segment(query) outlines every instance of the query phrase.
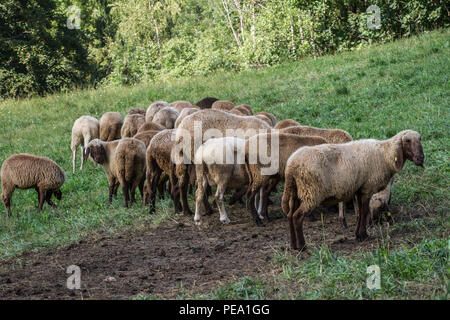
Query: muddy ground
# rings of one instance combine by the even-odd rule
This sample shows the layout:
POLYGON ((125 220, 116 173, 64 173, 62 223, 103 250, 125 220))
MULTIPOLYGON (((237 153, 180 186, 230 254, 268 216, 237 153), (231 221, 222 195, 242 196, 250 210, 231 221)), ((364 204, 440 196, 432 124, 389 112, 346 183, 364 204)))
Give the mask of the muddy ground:
MULTIPOLYGON (((194 292, 205 292, 216 288, 218 284, 227 282, 241 276, 257 276, 269 271, 274 250, 285 250, 288 246, 287 220, 282 215, 279 204, 271 207, 270 214, 273 220, 264 227, 256 227, 244 209, 242 203, 229 207, 229 215, 232 222, 228 225, 222 225, 217 214, 203 217, 201 227, 193 225, 193 217, 178 216, 165 222, 157 228, 150 228, 144 232, 123 234, 116 237, 99 237, 86 239, 64 247, 45 249, 35 252, 26 253, 15 259, 0 264, 0 299, 128 299, 140 294, 174 299, 180 291, 181 282, 184 289, 194 292), (71 265, 78 265, 81 269, 81 290, 70 290, 66 288, 67 275, 66 268, 71 265)), ((347 214, 348 229, 344 230, 339 223, 337 213, 321 208, 313 213, 318 219, 314 222, 306 220, 304 229, 307 244, 311 246, 318 245, 325 241, 332 249, 344 255, 359 250, 373 250, 377 245, 377 237, 373 236, 368 240, 362 243, 356 241, 354 235, 356 219, 352 211, 347 214), (322 225, 321 212, 324 220, 322 225)), ((390 235, 394 241, 403 235, 394 233, 390 235)))

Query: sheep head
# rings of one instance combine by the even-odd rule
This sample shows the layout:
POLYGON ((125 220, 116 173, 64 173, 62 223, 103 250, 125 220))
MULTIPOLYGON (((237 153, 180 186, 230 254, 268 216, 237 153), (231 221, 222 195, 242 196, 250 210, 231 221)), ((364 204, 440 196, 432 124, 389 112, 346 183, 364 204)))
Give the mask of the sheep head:
POLYGON ((423 149, 421 143, 421 137, 419 133, 415 131, 408 130, 402 137, 402 144, 403 154, 405 158, 413 162, 415 165, 423 167, 424 160, 424 156, 423 149))
POLYGON ((83 156, 85 161, 87 160, 90 155, 92 159, 96 162, 96 163, 101 164, 105 163, 107 161, 107 157, 105 148, 103 143, 98 139, 93 139, 88 145, 83 156))

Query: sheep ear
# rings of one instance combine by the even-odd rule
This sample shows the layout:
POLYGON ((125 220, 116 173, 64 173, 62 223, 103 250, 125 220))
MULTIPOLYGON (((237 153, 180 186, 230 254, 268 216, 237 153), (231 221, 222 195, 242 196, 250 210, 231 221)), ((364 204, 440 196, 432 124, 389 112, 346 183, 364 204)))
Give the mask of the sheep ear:
POLYGON ((394 154, 394 164, 396 172, 398 172, 401 170, 402 170, 404 164, 403 147, 402 141, 401 139, 397 142, 394 154))

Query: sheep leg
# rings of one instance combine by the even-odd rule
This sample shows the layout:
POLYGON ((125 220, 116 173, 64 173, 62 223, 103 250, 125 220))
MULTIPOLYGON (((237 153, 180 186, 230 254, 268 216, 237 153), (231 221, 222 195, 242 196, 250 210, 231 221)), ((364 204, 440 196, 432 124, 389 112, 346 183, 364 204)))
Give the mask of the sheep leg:
POLYGON ((259 191, 260 188, 257 186, 252 185, 251 192, 250 190, 250 195, 247 200, 247 207, 251 214, 257 226, 264 226, 264 225, 259 217, 258 213, 255 206, 255 201, 256 195, 259 191))
POLYGON ((305 203, 307 202, 302 202, 299 207, 294 213, 292 218, 296 235, 296 245, 295 249, 302 251, 306 249, 306 246, 303 231, 303 222, 305 217, 310 213, 312 208, 305 203))
POLYGON ((288 223, 289 227, 290 241, 290 245, 292 249, 296 249, 297 246, 296 235, 293 218, 293 214, 298 210, 299 206, 299 202, 295 195, 291 194, 289 201, 289 211, 287 215, 288 223))
POLYGON ((45 191, 41 189, 39 189, 39 204, 38 213, 40 213, 43 207, 44 202, 45 198, 45 191))
POLYGON ((230 199, 228 203, 229 205, 233 205, 238 201, 242 203, 242 198, 247 192, 247 188, 245 188, 241 190, 233 194, 233 195, 230 199))
POLYGON ((204 194, 203 199, 203 203, 205 210, 205 215, 210 215, 214 213, 214 212, 208 200, 208 193, 211 194, 211 188, 208 183, 207 179, 204 179, 203 182, 204 188, 206 192, 204 194))
POLYGON ((279 181, 279 179, 272 179, 269 185, 264 189, 263 190, 262 196, 260 200, 260 204, 261 208, 260 215, 261 215, 267 219, 267 221, 271 221, 268 215, 268 210, 269 198, 270 194, 276 187, 279 181))
POLYGON ((6 209, 8 218, 9 216, 10 218, 12 214, 10 209, 11 201, 12 196, 15 189, 14 187, 9 187, 5 185, 2 185, 2 192, 1 197, 6 209))
POLYGON ((173 171, 169 173, 170 193, 174 206, 175 214, 181 211, 181 205, 179 201, 179 198, 177 198, 177 186, 176 177, 173 171))
POLYGON ((52 207, 55 207, 55 205, 52 201, 51 199, 52 193, 52 191, 47 191, 45 197, 46 202, 52 207))
POLYGON ((230 223, 230 220, 227 215, 224 204, 224 199, 225 187, 221 184, 219 184, 216 191, 215 198, 217 205, 219 209, 220 219, 221 222, 226 224, 230 223))
POLYGON ((344 230, 345 229, 347 228, 347 225, 345 215, 345 203, 343 202, 339 202, 339 219, 344 230))
POLYGON ((188 177, 187 172, 181 176, 179 180, 179 186, 181 202, 182 206, 183 214, 188 215, 193 215, 192 211, 190 209, 188 204, 187 197, 188 177))
POLYGON ((73 175, 75 172, 76 162, 77 148, 75 147, 73 151, 73 157, 72 161, 73 165, 73 175))
POLYGON ((362 241, 368 238, 367 229, 366 230, 367 222, 367 217, 369 208, 369 204, 370 198, 364 195, 358 196, 359 200, 358 201, 360 205, 359 207, 360 209, 360 214, 358 215, 358 219, 357 228, 355 234, 356 234, 356 238, 360 241, 362 241))
POLYGON ((116 179, 112 177, 108 179, 109 185, 109 193, 108 202, 110 206, 112 202, 112 198, 115 192, 116 190, 117 192, 116 184, 117 186, 116 179))
POLYGON ((150 206, 149 207, 149 214, 151 214, 155 213, 156 207, 156 194, 161 173, 162 173, 161 169, 158 167, 154 167, 152 171, 151 176, 147 183, 148 183, 149 197, 150 206))
POLYGON ((128 183, 125 181, 123 181, 122 188, 122 192, 124 196, 125 206, 125 208, 129 208, 129 188, 130 190, 128 183))
POLYGON ((203 178, 203 174, 199 172, 197 176, 197 187, 196 194, 194 222, 196 225, 200 225, 201 213, 202 206, 201 205, 203 201, 203 199, 208 196, 206 196, 205 188, 205 184, 204 181, 207 180, 203 178))
POLYGON ((145 175, 144 175, 139 184, 139 191, 142 199, 144 199, 144 189, 143 191, 144 187, 145 179, 145 175))

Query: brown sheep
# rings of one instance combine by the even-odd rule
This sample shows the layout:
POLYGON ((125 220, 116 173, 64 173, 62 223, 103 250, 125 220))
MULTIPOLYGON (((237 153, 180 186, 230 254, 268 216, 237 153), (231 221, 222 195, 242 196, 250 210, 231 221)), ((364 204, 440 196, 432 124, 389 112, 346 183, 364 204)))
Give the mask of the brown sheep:
POLYGON ((134 114, 130 115, 126 115, 121 131, 121 137, 123 138, 132 137, 136 134, 138 130, 145 122, 145 117, 140 114, 134 114))
POLYGON ((59 201, 61 200, 62 194, 60 189, 66 179, 66 174, 57 163, 50 159, 45 157, 40 157, 29 154, 17 154, 11 156, 4 161, 0 170, 2 189, 1 197, 7 211, 8 216, 11 216, 10 204, 13 193, 16 188, 23 189, 27 189, 34 188, 38 194, 39 205, 38 212, 41 212, 45 200, 50 206, 54 205, 51 199, 53 193, 59 201))
POLYGON ((145 117, 146 113, 146 110, 138 108, 135 108, 131 109, 128 113, 128 115, 135 114, 139 114, 145 117))
POLYGON ((255 115, 263 115, 267 117, 271 120, 272 124, 271 126, 274 127, 277 123, 277 121, 275 117, 272 113, 264 112, 266 111, 262 111, 260 112, 259 112, 255 115))
POLYGON ((219 99, 212 97, 206 97, 196 103, 195 106, 199 107, 201 109, 209 109, 211 108, 213 103, 219 99))
POLYGON ((283 181, 285 172, 286 163, 291 154, 303 146, 312 146, 326 143, 326 140, 320 137, 311 136, 305 137, 292 134, 271 132, 259 134, 249 138, 246 142, 245 149, 245 161, 250 183, 248 191, 247 206, 255 221, 258 226, 263 225, 258 216, 262 216, 268 219, 267 210, 267 206, 270 192, 275 188, 279 181, 283 181), (255 200, 258 192, 260 192, 260 209, 258 213, 255 207, 255 200), (266 165, 268 159, 272 160, 266 165))
POLYGON ((134 136, 132 137, 134 138, 143 142, 145 143, 146 149, 150 143, 150 142, 155 135, 161 131, 159 130, 147 130, 149 131, 145 131, 138 133, 134 136))
POLYGON ((274 129, 278 129, 278 130, 289 127, 296 126, 301 126, 301 124, 294 120, 290 119, 285 119, 280 121, 274 125, 274 129))
POLYGON ((252 109, 250 105, 246 104, 243 104, 239 105, 234 108, 239 109, 245 108, 248 112, 248 115, 252 115, 254 114, 252 109))
POLYGON ((143 142, 133 138, 123 138, 123 139, 110 142, 104 142, 97 139, 90 142, 87 149, 86 156, 90 156, 97 163, 102 165, 108 178, 109 188, 109 204, 112 200, 112 196, 117 193, 118 182, 122 187, 125 203, 125 207, 128 208, 131 195, 131 202, 135 202, 135 191, 138 186, 142 196, 143 194, 143 186, 145 179, 145 154, 146 148, 143 142))
POLYGON ((257 118, 258 118, 264 121, 270 126, 272 127, 273 125, 273 123, 271 119, 265 115, 263 114, 257 114, 253 116, 257 118))
POLYGON ((321 204, 330 205, 348 201, 356 197, 359 209, 358 221, 355 233, 357 239, 363 240, 368 237, 366 227, 369 208, 369 201, 374 194, 385 188, 393 176, 402 169, 406 160, 411 160, 416 166, 423 166, 424 158, 420 134, 411 130, 406 130, 400 132, 392 138, 385 140, 368 139, 353 141, 343 144, 327 144, 310 147, 304 147, 296 151, 288 160, 285 173, 285 187, 282 199, 282 210, 288 217, 291 248, 302 250, 306 247, 303 232, 303 219, 315 208, 321 204))
POLYGON ((179 113, 175 108, 171 107, 165 107, 161 109, 153 116, 153 122, 162 126, 163 126, 168 129, 173 129, 177 118, 178 118, 179 114, 179 113))
POLYGON ((123 119, 120 113, 116 112, 108 112, 103 114, 99 121, 100 130, 100 134, 99 136, 100 140, 105 141, 111 141, 116 140, 121 138, 121 130, 123 123, 123 119))
POLYGON ((170 103, 170 106, 174 108, 179 112, 181 113, 182 110, 186 108, 193 108, 193 106, 190 102, 186 101, 177 101, 170 103))
POLYGON ((233 109, 234 107, 234 106, 233 102, 225 100, 218 100, 213 103, 211 108, 213 109, 225 111, 229 111, 233 109))
POLYGON ((138 129, 137 133, 140 133, 146 131, 152 130, 161 131, 166 129, 165 127, 160 125, 153 122, 146 122, 138 129))
POLYGON ((155 101, 157 102, 153 102, 148 108, 146 112, 145 118, 145 122, 149 122, 153 121, 153 116, 160 110, 165 107, 169 107, 171 105, 167 102, 163 101, 155 101))
POLYGON ((175 123, 174 128, 178 128, 179 125, 183 119, 189 115, 194 113, 202 109, 196 108, 186 108, 182 110, 175 123))

